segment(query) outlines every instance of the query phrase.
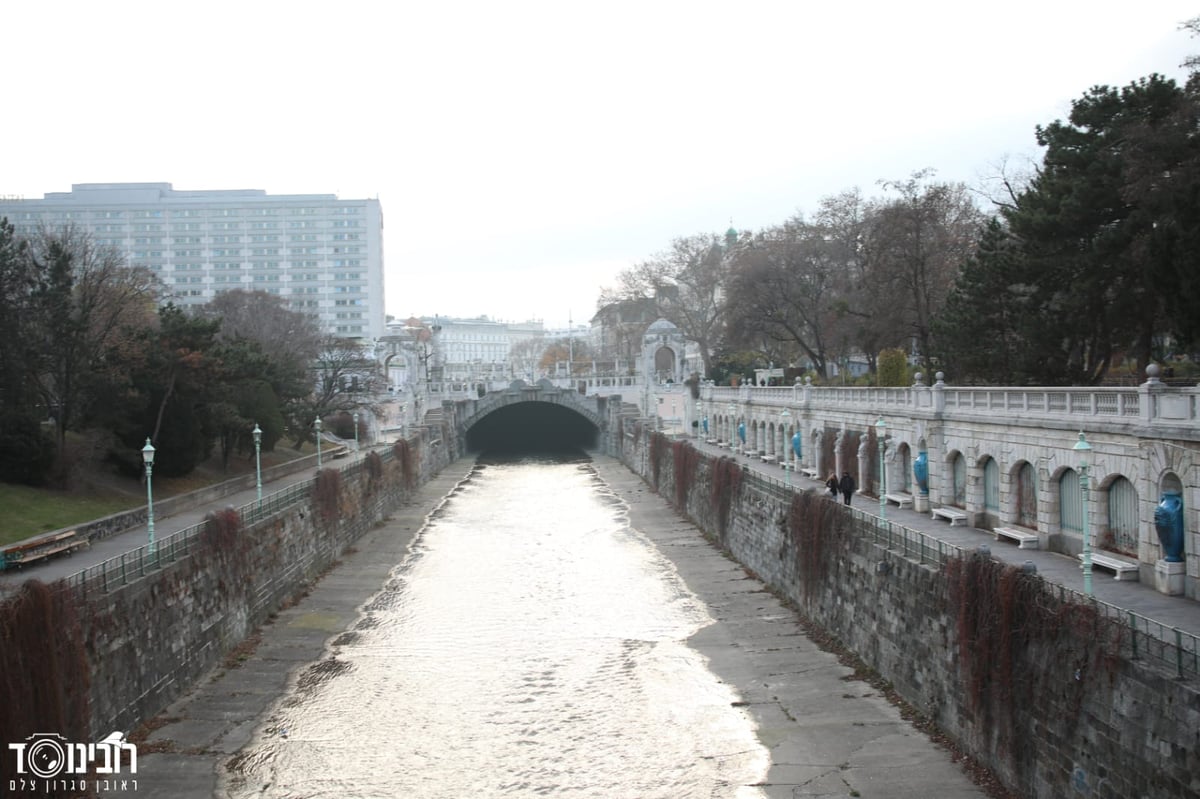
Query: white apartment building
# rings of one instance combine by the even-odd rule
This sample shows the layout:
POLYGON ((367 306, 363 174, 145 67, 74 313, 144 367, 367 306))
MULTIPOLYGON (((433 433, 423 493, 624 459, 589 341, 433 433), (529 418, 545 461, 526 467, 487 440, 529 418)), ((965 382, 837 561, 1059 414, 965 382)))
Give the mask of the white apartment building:
POLYGON ((493 320, 485 316, 466 318, 435 316, 394 323, 390 326, 392 334, 398 335, 418 324, 431 332, 430 355, 431 372, 439 380, 457 382, 478 380, 505 381, 517 378, 531 379, 535 375, 537 359, 542 355, 540 345, 545 335, 543 324, 539 319, 518 323, 493 320))
POLYGON ((263 190, 177 191, 168 183, 73 184, 70 192, 46 193, 41 200, 0 197, 0 217, 7 217, 19 235, 34 235, 43 225, 52 228, 71 225, 90 232, 97 244, 111 246, 124 253, 129 264, 144 266, 156 272, 176 305, 202 304, 228 289, 261 290, 285 298, 292 309, 316 314, 323 329, 338 336, 375 341, 385 335, 382 228, 382 211, 378 199, 342 200, 331 194, 269 195, 263 190))

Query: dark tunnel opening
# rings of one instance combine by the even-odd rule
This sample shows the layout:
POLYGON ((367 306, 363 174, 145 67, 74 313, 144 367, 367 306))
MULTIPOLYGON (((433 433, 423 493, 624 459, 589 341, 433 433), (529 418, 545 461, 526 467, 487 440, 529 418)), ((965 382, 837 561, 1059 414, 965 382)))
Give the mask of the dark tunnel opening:
POLYGON ((467 451, 490 456, 537 454, 565 454, 596 449, 598 431, 595 425, 579 413, 556 404, 535 401, 518 403, 498 409, 477 422, 466 434, 467 451))

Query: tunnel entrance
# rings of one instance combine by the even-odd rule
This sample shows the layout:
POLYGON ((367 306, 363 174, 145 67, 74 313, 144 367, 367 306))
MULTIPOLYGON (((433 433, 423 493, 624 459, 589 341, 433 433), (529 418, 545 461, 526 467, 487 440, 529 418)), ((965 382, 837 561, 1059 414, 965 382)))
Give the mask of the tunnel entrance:
POLYGON ((595 425, 579 413, 559 405, 545 402, 532 401, 513 404, 496 410, 477 422, 466 434, 466 447, 469 452, 491 455, 542 453, 567 453, 596 449, 598 431, 595 425))

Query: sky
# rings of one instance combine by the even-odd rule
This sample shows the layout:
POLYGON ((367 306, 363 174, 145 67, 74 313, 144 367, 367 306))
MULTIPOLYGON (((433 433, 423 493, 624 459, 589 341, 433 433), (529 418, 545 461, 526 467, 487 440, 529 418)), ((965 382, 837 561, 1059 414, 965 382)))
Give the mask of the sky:
POLYGON ((601 288, 615 286, 617 273, 668 248, 677 236, 768 228, 798 213, 813 213, 820 199, 855 187, 881 197, 881 184, 931 167, 937 179, 977 185, 1001 169, 1040 160, 1034 127, 1067 117, 1072 102, 1094 85, 1121 86, 1155 71, 1182 81, 1181 61, 1200 47, 1178 24, 1200 14, 1200 1, 1012 0, 1002 3, 872 0, 594 1, 328 2, 249 0, 198 3, 40 0, 5 7, 5 118, 0 130, 0 194, 38 198, 83 182, 170 182, 177 190, 262 189, 272 194, 333 193, 344 199, 379 198, 384 212, 385 308, 390 315, 486 316, 507 321, 543 320, 550 329, 591 319, 601 288))

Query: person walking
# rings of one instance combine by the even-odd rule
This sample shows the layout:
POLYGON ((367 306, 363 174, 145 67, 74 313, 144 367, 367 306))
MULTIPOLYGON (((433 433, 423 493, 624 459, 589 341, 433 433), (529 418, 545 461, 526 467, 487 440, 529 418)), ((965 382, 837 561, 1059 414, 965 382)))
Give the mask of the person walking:
POLYGON ((838 485, 839 491, 843 496, 844 504, 851 505, 851 499, 856 487, 855 482, 847 470, 843 475, 838 485))
POLYGON ((825 484, 827 487, 833 500, 836 502, 839 491, 839 482, 836 473, 831 473, 825 484))

